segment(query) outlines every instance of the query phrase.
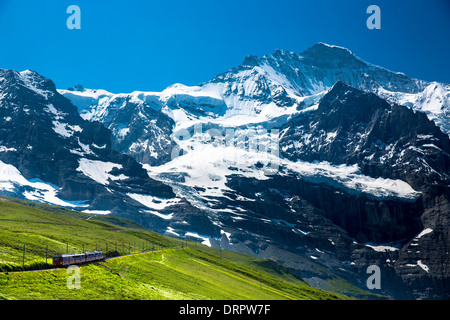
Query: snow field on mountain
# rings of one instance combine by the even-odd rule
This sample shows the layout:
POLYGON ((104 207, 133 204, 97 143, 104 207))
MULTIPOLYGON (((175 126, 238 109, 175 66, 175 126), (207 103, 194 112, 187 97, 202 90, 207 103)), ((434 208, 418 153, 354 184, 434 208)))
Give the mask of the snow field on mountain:
POLYGON ((85 205, 64 201, 57 197, 58 187, 52 185, 44 182, 37 179, 29 180, 24 177, 17 168, 13 166, 0 161, 0 190, 15 193, 21 191, 24 197, 29 200, 42 202, 67 207, 82 207, 85 205))
POLYGON ((82 157, 79 161, 79 166, 76 170, 81 172, 88 177, 103 185, 108 185, 110 180, 124 180, 129 178, 122 174, 117 176, 110 173, 113 169, 122 169, 122 165, 114 163, 101 161, 97 160, 90 160, 82 157))
MULTIPOLYGON (((160 210, 164 209, 169 206, 179 203, 180 199, 166 199, 155 197, 150 195, 146 195, 131 193, 127 193, 128 196, 133 199, 150 209, 156 210, 160 210)), ((167 219, 166 215, 165 218, 167 219)))
POLYGON ((190 139, 178 141, 186 153, 163 165, 155 167, 145 166, 151 177, 156 177, 169 173, 185 173, 183 182, 185 186, 201 188, 200 193, 202 197, 222 197, 224 191, 233 191, 226 186, 227 176, 236 175, 262 180, 269 179, 271 175, 276 174, 282 175, 295 174, 314 183, 325 183, 347 191, 351 193, 364 194, 377 199, 397 199, 412 201, 418 198, 420 194, 404 181, 380 178, 373 178, 362 174, 357 166, 333 165, 327 162, 318 162, 310 163, 302 161, 293 162, 287 159, 281 159, 274 150, 274 140, 266 130, 262 136, 257 136, 257 130, 251 133, 249 128, 240 134, 258 139, 257 143, 252 144, 250 140, 243 144, 239 144, 239 134, 234 135, 227 142, 221 141, 209 140, 210 136, 206 133, 196 133, 190 139), (267 145, 272 143, 271 148, 267 145))

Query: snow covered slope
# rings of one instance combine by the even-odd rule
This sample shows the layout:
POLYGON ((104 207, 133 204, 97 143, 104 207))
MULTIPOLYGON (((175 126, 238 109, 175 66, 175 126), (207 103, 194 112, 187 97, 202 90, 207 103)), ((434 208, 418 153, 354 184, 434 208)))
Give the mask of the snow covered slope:
POLYGON ((241 65, 217 76, 210 81, 191 87, 176 83, 161 92, 139 92, 114 94, 101 90, 86 89, 82 91, 59 90, 59 92, 72 101, 78 108, 83 118, 92 121, 100 121, 113 131, 117 150, 134 156, 141 162, 152 164, 160 164, 168 160, 168 156, 160 158, 164 149, 170 145, 170 135, 174 132, 192 127, 199 123, 210 123, 227 127, 233 127, 265 122, 276 119, 284 121, 290 116, 300 112, 316 103, 337 81, 341 81, 355 88, 375 93, 392 103, 400 104, 425 113, 446 133, 450 135, 450 108, 449 104, 450 86, 446 84, 428 82, 410 78, 403 73, 395 72, 368 63, 356 56, 350 50, 340 47, 319 43, 299 54, 277 49, 274 54, 261 57, 248 56, 241 65), (149 132, 144 129, 132 132, 136 128, 144 125, 149 132), (154 126, 157 120, 164 123, 154 126), (146 153, 154 156, 145 157, 146 153))

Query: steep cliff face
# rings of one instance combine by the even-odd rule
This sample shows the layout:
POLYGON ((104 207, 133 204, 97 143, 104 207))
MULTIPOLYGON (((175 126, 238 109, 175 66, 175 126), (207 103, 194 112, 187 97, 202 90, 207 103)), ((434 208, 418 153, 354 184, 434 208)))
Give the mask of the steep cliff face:
MULTIPOLYGON (((331 212, 330 219, 343 228, 352 236, 359 240, 381 243, 401 240, 404 244, 395 260, 395 270, 400 277, 414 289, 414 294, 418 297, 438 297, 437 292, 445 292, 444 285, 448 284, 448 244, 450 240, 448 236, 449 198, 450 149, 448 136, 423 114, 402 106, 388 104, 374 94, 359 92, 342 83, 337 83, 321 101, 316 110, 293 119, 285 127, 285 132, 281 141, 281 148, 285 157, 310 161, 328 161, 338 164, 356 164, 364 174, 374 177, 381 177, 405 181, 416 190, 421 192, 421 197, 414 203, 397 203, 386 201, 378 204, 365 201, 366 205, 355 209, 356 216, 352 216, 352 210, 345 207, 348 201, 342 198, 337 201, 330 195, 314 203, 317 206, 330 206, 325 212, 331 212), (375 237, 363 239, 364 230, 374 232, 375 237), (380 227, 378 231, 373 230, 371 226, 380 227), (389 232, 391 237, 385 237, 389 232), (430 271, 433 267, 435 272, 430 271)), ((313 199, 317 197, 312 194, 307 199, 313 199)))
POLYGON ((396 105, 392 106, 374 94, 361 92, 339 81, 323 98, 315 111, 301 114, 295 117, 283 127, 284 132, 280 144, 283 156, 291 160, 320 161, 327 161, 337 164, 357 164, 365 174, 376 177, 383 177, 402 180, 407 182, 416 189, 446 187, 450 180, 450 161, 449 154, 450 148, 448 136, 422 113, 414 111, 406 107, 396 105))

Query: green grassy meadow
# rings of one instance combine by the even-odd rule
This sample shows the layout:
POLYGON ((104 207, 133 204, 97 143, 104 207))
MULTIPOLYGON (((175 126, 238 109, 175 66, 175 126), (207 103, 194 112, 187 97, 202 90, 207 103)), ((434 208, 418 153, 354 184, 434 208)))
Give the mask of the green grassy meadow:
POLYGON ((274 270, 271 266, 274 262, 236 253, 219 254, 219 250, 188 242, 188 246, 179 239, 167 237, 145 229, 131 222, 113 217, 95 216, 54 207, 34 204, 14 199, 2 197, 0 204, 0 299, 39 300, 63 299, 68 300, 158 300, 162 299, 181 300, 230 300, 234 299, 245 300, 306 299, 311 300, 334 299, 350 299, 346 296, 312 288, 300 279, 287 272, 280 270, 274 270), (70 277, 66 268, 51 269, 52 254, 82 252, 83 248, 87 251, 96 249, 106 251, 112 255, 122 255, 98 262, 80 266, 80 289, 70 288, 66 284, 70 277), (25 244, 25 261, 23 254, 25 244), (22 272, 24 266, 26 271, 22 272))

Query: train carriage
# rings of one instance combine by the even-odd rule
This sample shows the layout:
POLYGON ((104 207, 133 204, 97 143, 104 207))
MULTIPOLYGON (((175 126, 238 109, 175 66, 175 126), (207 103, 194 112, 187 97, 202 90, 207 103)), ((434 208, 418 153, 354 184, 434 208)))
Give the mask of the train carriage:
POLYGON ((72 254, 67 254, 57 255, 53 257, 53 266, 67 266, 75 264, 81 264, 87 262, 97 261, 105 259, 105 254, 101 251, 95 251, 93 252, 80 253, 72 254))

